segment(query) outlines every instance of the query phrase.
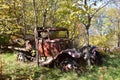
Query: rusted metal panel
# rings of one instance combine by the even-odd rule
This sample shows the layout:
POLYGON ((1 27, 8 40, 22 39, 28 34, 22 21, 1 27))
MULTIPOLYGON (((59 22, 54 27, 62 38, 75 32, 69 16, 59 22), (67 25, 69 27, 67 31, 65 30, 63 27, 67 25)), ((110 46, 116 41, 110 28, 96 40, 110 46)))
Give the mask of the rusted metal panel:
POLYGON ((60 51, 70 48, 71 45, 70 44, 69 33, 67 29, 66 28, 62 28, 48 27, 43 27, 45 28, 40 27, 38 29, 37 27, 38 39, 37 37, 38 41, 38 52, 40 56, 45 56, 49 57, 50 56, 54 56, 60 53, 60 51), (62 37, 61 35, 62 33, 62 37))

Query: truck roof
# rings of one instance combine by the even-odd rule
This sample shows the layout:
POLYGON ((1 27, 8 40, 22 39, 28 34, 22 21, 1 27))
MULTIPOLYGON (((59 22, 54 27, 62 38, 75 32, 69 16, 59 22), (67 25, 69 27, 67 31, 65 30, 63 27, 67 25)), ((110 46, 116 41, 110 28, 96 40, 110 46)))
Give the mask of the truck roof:
POLYGON ((69 30, 67 28, 59 27, 39 27, 38 26, 37 31, 43 32, 41 31, 55 31, 53 30, 58 31, 62 31, 60 30, 65 31, 69 30))

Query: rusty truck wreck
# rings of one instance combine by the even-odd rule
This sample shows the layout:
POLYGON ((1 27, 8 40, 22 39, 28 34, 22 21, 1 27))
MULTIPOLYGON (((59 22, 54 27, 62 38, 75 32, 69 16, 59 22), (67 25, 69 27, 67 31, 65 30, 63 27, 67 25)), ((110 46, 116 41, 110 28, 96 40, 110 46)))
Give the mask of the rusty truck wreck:
POLYGON ((38 41, 38 52, 41 57, 44 56, 45 57, 49 57, 53 56, 53 57, 60 53, 62 50, 69 49, 71 47, 71 43, 70 42, 68 30, 65 28, 53 28, 55 27, 51 28, 52 27, 48 28, 37 28, 38 37, 36 38, 38 41))
POLYGON ((51 67, 52 68, 57 67, 61 69, 62 70, 67 71, 72 70, 81 71, 84 69, 80 70, 80 67, 85 68, 85 67, 87 64, 88 57, 90 60, 92 65, 97 64, 98 64, 98 65, 102 63, 102 58, 101 54, 97 51, 97 47, 91 46, 85 46, 79 49, 79 51, 76 50, 72 48, 72 43, 69 38, 69 33, 67 29, 65 28, 46 27, 45 28, 41 27, 39 27, 35 32, 36 49, 37 50, 36 54, 37 54, 36 58, 37 60, 37 64, 43 66, 51 67), (86 49, 89 49, 89 53, 86 58, 87 51, 86 53, 86 49), (43 57, 45 58, 43 62, 42 62, 39 60, 43 57), (51 58, 50 60, 48 59, 51 58))

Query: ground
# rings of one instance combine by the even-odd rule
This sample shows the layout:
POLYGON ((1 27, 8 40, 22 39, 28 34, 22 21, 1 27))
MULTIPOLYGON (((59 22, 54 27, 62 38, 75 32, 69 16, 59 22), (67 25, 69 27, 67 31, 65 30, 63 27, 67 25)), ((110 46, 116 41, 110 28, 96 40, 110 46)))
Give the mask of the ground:
POLYGON ((91 66, 88 71, 84 72, 80 74, 78 74, 75 72, 62 72, 58 69, 51 69, 43 67, 37 67, 36 63, 29 62, 23 63, 25 62, 20 62, 16 60, 16 54, 10 53, 1 53, 0 56, 0 80, 11 80, 9 79, 16 80, 120 80, 120 55, 119 55, 120 53, 114 54, 108 54, 104 59, 104 61, 102 65, 100 66, 91 66), (1 66, 2 64, 2 68, 1 66))

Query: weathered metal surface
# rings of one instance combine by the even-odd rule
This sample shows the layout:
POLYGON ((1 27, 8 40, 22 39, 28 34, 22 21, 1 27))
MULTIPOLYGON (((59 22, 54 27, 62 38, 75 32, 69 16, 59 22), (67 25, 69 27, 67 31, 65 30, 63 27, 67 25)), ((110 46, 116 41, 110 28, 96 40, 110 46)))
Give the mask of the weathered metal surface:
MULTIPOLYGON (((61 69, 63 71, 68 71, 72 70, 76 71, 83 72, 88 64, 87 63, 87 59, 85 57, 86 53, 84 53, 87 47, 85 45, 84 47, 79 50, 81 51, 77 51, 73 49, 68 49, 61 51, 62 52, 58 54, 53 58, 52 58, 48 61, 43 62, 41 65, 44 66, 52 68, 56 67, 61 69)), ((101 56, 100 52, 97 51, 97 47, 91 46, 92 47, 88 47, 90 48, 89 52, 91 53, 89 54, 91 65, 100 65, 102 62, 102 54, 101 56)))
POLYGON ((49 27, 45 28, 47 27, 41 28, 43 27, 39 28, 41 27, 37 28, 38 38, 37 37, 38 43, 38 52, 40 56, 46 56, 47 57, 54 56, 60 53, 60 51, 70 48, 71 44, 70 46, 70 41, 68 31, 66 28, 57 28, 53 27, 52 29, 52 27, 48 28, 49 27), (61 38, 60 34, 64 34, 66 35, 62 35, 62 36, 61 38))

